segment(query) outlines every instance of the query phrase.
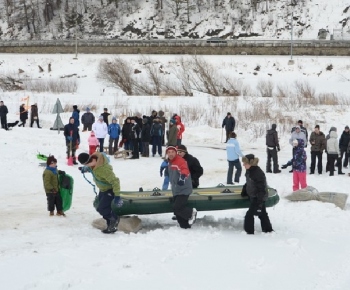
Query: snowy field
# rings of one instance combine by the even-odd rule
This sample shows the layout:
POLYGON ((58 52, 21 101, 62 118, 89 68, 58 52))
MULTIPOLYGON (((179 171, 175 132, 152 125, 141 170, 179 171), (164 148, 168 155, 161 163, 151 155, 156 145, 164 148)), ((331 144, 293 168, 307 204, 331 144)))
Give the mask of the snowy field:
MULTIPOLYGON (((16 127, 10 131, 0 130, 1 163, 0 168, 0 289, 18 290, 45 289, 168 289, 303 290, 350 289, 350 230, 350 205, 344 211, 330 204, 315 201, 292 203, 283 198, 292 191, 292 174, 286 169, 280 174, 266 174, 270 186, 276 188, 281 198, 279 203, 268 211, 275 233, 263 234, 256 220, 256 235, 248 237, 243 230, 243 221, 246 210, 199 212, 196 224, 189 230, 182 230, 171 220, 172 214, 140 216, 144 228, 138 234, 126 234, 119 232, 113 235, 104 235, 90 224, 100 217, 91 204, 95 196, 91 186, 85 181, 77 167, 68 167, 65 163, 65 146, 63 134, 50 130, 56 117, 51 111, 56 99, 60 98, 63 106, 77 104, 84 111, 83 104, 93 102, 97 105, 96 117, 107 106, 112 113, 125 112, 113 106, 116 99, 129 109, 149 115, 152 109, 170 108, 169 113, 177 113, 184 105, 205 107, 209 113, 212 108, 206 96, 199 94, 191 98, 125 97, 120 91, 101 82, 96 76, 98 60, 106 56, 80 55, 78 61, 73 61, 71 55, 0 55, 0 76, 22 68, 28 75, 47 79, 77 73, 78 91, 73 94, 61 94, 33 93, 28 91, 0 92, 0 98, 9 107, 8 122, 18 119, 17 113, 23 97, 30 96, 30 104, 37 102, 42 129, 16 127), (75 184, 72 208, 66 212, 67 217, 49 217, 42 182, 43 169, 36 158, 37 152, 56 155, 58 167, 73 176, 75 184), (37 64, 45 67, 52 62, 52 72, 39 74, 37 64)), ((350 61, 346 58, 296 58, 296 66, 287 66, 288 57, 219 56, 209 58, 221 68, 223 63, 237 62, 237 74, 253 85, 257 78, 250 73, 258 63, 263 64, 261 70, 267 73, 273 69, 273 63, 280 63, 280 70, 271 77, 274 82, 289 82, 306 79, 321 92, 333 92, 349 98, 350 61), (316 75, 331 63, 334 70, 316 75)), ((225 146, 221 141, 221 126, 212 127, 203 118, 200 124, 187 124, 186 116, 182 116, 186 129, 183 140, 189 152, 199 159, 204 169, 200 182, 201 187, 215 186, 226 181, 227 164, 225 146)), ((159 175, 160 157, 153 157, 136 160, 110 159, 116 174, 120 179, 122 190, 148 190, 162 185, 162 179, 159 175)), ((350 177, 346 175, 330 177, 325 172, 321 175, 307 175, 307 183, 321 191, 349 192, 350 177)), ((260 160, 259 165, 265 170, 266 159, 265 138, 250 139, 249 131, 237 128, 238 139, 245 154, 254 153, 260 160)), ((330 107, 322 111, 321 131, 328 133, 330 126, 337 126, 339 134, 350 121, 348 109, 330 107)), ((299 111, 282 113, 307 121, 306 125, 310 134, 316 123, 311 117, 320 114, 317 108, 308 108, 299 111)), ((291 158, 291 147, 288 143, 289 134, 280 132, 281 151, 279 155, 280 166, 291 158)), ((78 153, 87 151, 88 132, 80 134, 82 142, 78 153)), ((171 61, 171 56, 155 56, 163 63, 171 61)), ((213 123, 220 123, 227 113, 223 107, 221 117, 213 123)), ((61 117, 65 125, 71 113, 65 113, 61 117)), ((137 63, 136 56, 123 56, 137 63)), ((244 170, 239 184, 244 183, 244 170)), ((308 146, 308 166, 310 163, 310 154, 308 146)), ((326 158, 325 153, 323 159, 325 168, 326 158)))

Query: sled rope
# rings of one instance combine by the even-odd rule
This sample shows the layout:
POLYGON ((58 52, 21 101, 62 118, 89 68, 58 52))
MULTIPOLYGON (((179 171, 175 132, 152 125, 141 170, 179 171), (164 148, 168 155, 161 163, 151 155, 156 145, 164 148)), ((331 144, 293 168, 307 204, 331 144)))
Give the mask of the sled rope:
POLYGON ((90 180, 89 181, 85 175, 85 172, 83 172, 83 176, 86 181, 93 187, 93 190, 96 196, 97 196, 96 187, 95 183, 94 185, 90 180))
POLYGON ((85 165, 81 171, 83 174, 84 179, 92 186, 94 191, 95 195, 97 195, 96 186, 97 185, 93 184, 90 180, 89 181, 85 175, 86 172, 90 172, 92 174, 93 178, 94 179, 96 183, 98 183, 102 185, 110 185, 107 183, 103 182, 96 178, 92 171, 89 167, 86 166, 85 165))

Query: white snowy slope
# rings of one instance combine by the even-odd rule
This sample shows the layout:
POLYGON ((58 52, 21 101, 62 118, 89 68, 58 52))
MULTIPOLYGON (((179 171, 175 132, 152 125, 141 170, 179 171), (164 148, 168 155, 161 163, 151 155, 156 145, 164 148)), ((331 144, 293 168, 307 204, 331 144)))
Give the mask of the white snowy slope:
MULTIPOLYGON (((196 224, 189 230, 181 230, 168 214, 140 216, 144 228, 137 234, 125 234, 121 232, 106 236, 90 224, 100 217, 91 204, 95 196, 92 188, 83 178, 77 167, 68 167, 65 162, 65 147, 63 134, 50 130, 56 117, 51 111, 58 97, 64 106, 78 105, 84 112, 86 102, 97 104, 96 116, 106 107, 119 117, 124 112, 114 105, 116 101, 129 111, 149 115, 152 109, 158 110, 166 108, 169 113, 187 112, 184 107, 193 107, 206 112, 213 110, 211 97, 199 93, 192 97, 128 97, 97 79, 98 60, 106 56, 81 55, 76 63, 67 55, 1 55, 0 75, 22 68, 30 75, 47 79, 77 73, 78 91, 73 94, 33 93, 28 91, 0 92, 0 98, 9 108, 8 121, 12 122, 19 118, 17 114, 22 97, 30 96, 30 103, 37 102, 43 129, 14 127, 11 131, 0 130, 0 289, 20 290, 45 289, 216 289, 321 290, 350 289, 350 251, 350 206, 342 210, 332 204, 315 201, 292 203, 283 198, 292 191, 292 174, 286 169, 280 174, 266 174, 270 186, 276 188, 281 198, 279 203, 268 211, 275 233, 263 234, 257 219, 255 236, 247 236, 243 230, 244 210, 199 212, 196 224), (36 156, 37 152, 56 155, 58 167, 73 176, 75 182, 72 208, 66 212, 66 217, 49 217, 46 207, 46 198, 42 184, 42 169, 36 156), (53 62, 53 72, 39 75, 37 64, 53 62)), ((288 68, 286 57, 221 57, 209 57, 218 68, 233 61, 245 81, 255 87, 257 77, 250 73, 259 62, 263 72, 271 72, 273 63, 280 63, 280 70, 270 78, 275 82, 290 83, 298 79, 306 79, 321 92, 333 92, 349 98, 349 60, 345 58, 296 58, 297 65, 288 68), (323 73, 318 77, 316 73, 333 63, 334 69, 323 73)), ((221 143, 221 122, 227 111, 223 105, 213 123, 208 114, 198 122, 183 114, 183 120, 186 126, 183 142, 188 147, 188 151, 199 159, 204 169, 200 182, 201 187, 215 186, 226 181, 227 166, 225 144, 221 143)), ((162 179, 159 175, 160 157, 150 157, 137 160, 110 159, 115 172, 120 179, 122 190, 148 190, 162 185, 162 179)), ((339 134, 350 121, 348 109, 330 107, 321 108, 306 107, 294 112, 282 112, 305 121, 310 133, 317 120, 322 120, 321 130, 327 133, 331 126, 337 126, 339 134)), ((307 183, 321 191, 349 193, 350 177, 346 175, 330 177, 325 172, 321 175, 307 175, 307 183)), ((251 131, 237 127, 238 139, 245 154, 253 153, 260 158, 259 166, 265 170, 266 158, 265 137, 251 138, 251 131)), ((280 131, 281 151, 279 155, 280 165, 288 161, 292 155, 288 132, 280 131)), ((82 142, 78 153, 87 151, 88 131, 80 134, 82 142)), ((173 56, 156 56, 157 60, 165 64, 174 60, 173 56)), ((71 113, 60 114, 65 125, 71 113)), ((124 56, 136 64, 138 57, 124 56)), ((235 115, 239 108, 232 105, 230 111, 235 115)), ((245 183, 243 170, 240 184, 245 183)), ((308 146, 308 166, 310 163, 310 155, 308 146)))

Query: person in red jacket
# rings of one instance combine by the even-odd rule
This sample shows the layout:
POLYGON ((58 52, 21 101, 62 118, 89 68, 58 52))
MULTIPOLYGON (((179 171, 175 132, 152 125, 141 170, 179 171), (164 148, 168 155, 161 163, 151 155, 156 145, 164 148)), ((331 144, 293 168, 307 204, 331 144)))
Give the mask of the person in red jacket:
POLYGON ((194 223, 196 221, 197 211, 195 208, 191 208, 187 207, 187 201, 189 196, 192 192, 192 182, 189 169, 186 160, 177 154, 177 150, 175 146, 170 146, 166 148, 166 153, 168 156, 169 163, 168 170, 169 176, 169 180, 171 184, 172 193, 174 198, 174 203, 173 207, 176 218, 181 228, 185 229, 190 228, 194 223))
POLYGON ((177 146, 180 146, 182 142, 182 135, 185 130, 185 126, 184 125, 181 121, 181 117, 177 115, 175 115, 174 118, 176 122, 177 130, 178 128, 177 135, 177 146))

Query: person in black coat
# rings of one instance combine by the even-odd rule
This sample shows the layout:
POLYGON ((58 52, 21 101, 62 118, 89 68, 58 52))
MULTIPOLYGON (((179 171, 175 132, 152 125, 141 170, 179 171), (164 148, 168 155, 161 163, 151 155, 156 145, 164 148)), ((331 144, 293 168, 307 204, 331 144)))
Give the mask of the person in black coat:
POLYGON ((69 122, 68 124, 64 126, 64 134, 66 142, 67 152, 66 150, 67 156, 67 158, 73 157, 73 164, 78 164, 76 161, 76 157, 75 155, 77 143, 79 142, 79 137, 78 128, 75 124, 75 121, 73 117, 70 117, 69 122))
POLYGON ((273 162, 273 173, 280 173, 278 162, 278 156, 277 152, 279 152, 280 148, 278 138, 278 134, 276 130, 276 124, 272 124, 271 130, 267 130, 266 139, 267 153, 267 157, 266 172, 268 173, 272 173, 271 164, 271 158, 273 162))
POLYGON ((343 167, 346 168, 348 167, 349 157, 349 155, 347 151, 350 140, 350 137, 349 126, 346 126, 339 140, 339 146, 341 155, 340 160, 340 162, 343 158, 344 153, 345 154, 345 158, 343 162, 343 167))
POLYGON ((7 118, 8 110, 7 106, 5 106, 3 101, 0 101, 0 115, 1 127, 6 130, 8 130, 7 123, 7 118))
POLYGON ((131 128, 130 139, 132 143, 133 147, 132 158, 130 159, 139 159, 139 143, 141 135, 141 129, 137 123, 136 124, 135 118, 131 118, 131 124, 132 124, 131 128))
POLYGON ((199 184, 199 179, 203 174, 203 169, 198 159, 193 156, 189 154, 188 154, 186 146, 182 145, 179 145, 177 151, 179 155, 187 161, 187 164, 190 171, 192 182, 192 187, 194 188, 198 188, 199 184))
POLYGON ((242 158, 242 163, 246 170, 246 184, 243 186, 241 194, 242 197, 248 197, 250 200, 250 206, 245 216, 244 225, 244 229, 247 234, 254 234, 254 216, 258 216, 261 222, 261 227, 263 232, 267 233, 273 231, 272 226, 270 220, 266 211, 265 201, 267 200, 268 196, 266 177, 265 174, 258 165, 259 159, 252 154, 248 154, 242 158))
POLYGON ((142 119, 142 123, 141 138, 143 151, 142 152, 142 157, 149 157, 149 146, 151 138, 150 130, 150 126, 148 122, 148 118, 144 118, 142 119))
POLYGON ((25 107, 25 104, 22 104, 19 109, 20 115, 20 119, 22 123, 18 125, 20 127, 21 126, 25 127, 26 121, 28 118, 28 112, 25 107))
MULTIPOLYGON (((124 149, 127 150, 132 150, 132 142, 130 138, 131 130, 132 126, 131 122, 131 118, 129 117, 127 117, 124 121, 124 123, 122 129, 122 139, 121 144, 124 144, 124 149)), ((120 147, 123 145, 119 145, 120 147)))
POLYGON ((226 117, 224 119, 222 124, 222 128, 226 127, 225 128, 226 132, 226 139, 225 143, 227 142, 230 137, 230 133, 234 131, 235 127, 235 120, 233 116, 232 116, 230 112, 228 112, 226 117))
POLYGON ((108 114, 108 109, 106 108, 104 108, 104 112, 100 115, 104 117, 103 118, 104 122, 107 124, 107 128, 109 124, 108 120, 108 116, 111 114, 109 112, 108 114))

